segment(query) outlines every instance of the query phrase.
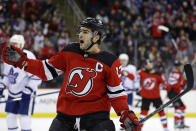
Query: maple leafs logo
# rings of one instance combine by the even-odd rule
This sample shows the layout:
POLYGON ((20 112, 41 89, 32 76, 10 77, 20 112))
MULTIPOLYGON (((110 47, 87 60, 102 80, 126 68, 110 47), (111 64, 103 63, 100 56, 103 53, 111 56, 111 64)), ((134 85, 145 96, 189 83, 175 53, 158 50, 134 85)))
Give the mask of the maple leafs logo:
POLYGON ((9 72, 8 77, 9 83, 14 84, 16 83, 16 80, 18 76, 18 75, 17 71, 16 73, 14 73, 14 69, 12 67, 9 72))

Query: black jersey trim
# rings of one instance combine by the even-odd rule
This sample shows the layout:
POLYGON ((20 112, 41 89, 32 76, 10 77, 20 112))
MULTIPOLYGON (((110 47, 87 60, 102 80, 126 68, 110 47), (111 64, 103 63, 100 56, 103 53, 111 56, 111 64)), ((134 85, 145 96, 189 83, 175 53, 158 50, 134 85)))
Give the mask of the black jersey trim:
POLYGON ((68 51, 72 52, 83 55, 84 53, 80 48, 80 47, 79 43, 70 43, 69 45, 65 46, 63 50, 61 51, 68 51))
POLYGON ((109 53, 105 51, 100 52, 102 53, 96 54, 89 54, 89 58, 92 58, 104 63, 105 64, 110 67, 111 67, 115 60, 117 60, 117 57, 112 54, 109 53))
POLYGON ((51 66, 45 61, 45 63, 47 67, 51 73, 53 77, 54 78, 58 77, 58 75, 54 68, 51 66))
POLYGON ((85 58, 90 58, 95 59, 105 64, 110 67, 111 67, 114 62, 117 58, 118 57, 108 52, 104 51, 101 52, 97 54, 91 54, 85 53, 85 52, 80 49, 80 47, 79 43, 72 43, 68 45, 61 51, 68 51, 73 52, 79 54, 83 56, 85 56, 85 58), (85 55, 86 54, 86 57, 85 55))
POLYGON ((110 94, 117 94, 121 93, 125 91, 124 89, 120 90, 117 91, 113 92, 112 92, 109 90, 106 91, 110 94))

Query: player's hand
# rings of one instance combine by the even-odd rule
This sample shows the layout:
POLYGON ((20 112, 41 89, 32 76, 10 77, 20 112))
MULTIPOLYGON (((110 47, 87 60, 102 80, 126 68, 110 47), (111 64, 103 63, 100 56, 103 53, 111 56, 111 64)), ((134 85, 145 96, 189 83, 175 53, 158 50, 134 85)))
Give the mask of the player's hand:
POLYGON ((4 46, 3 51, 2 53, 4 62, 8 64, 12 65, 16 67, 19 67, 21 70, 26 63, 27 61, 28 60, 26 55, 22 50, 18 48, 13 45, 9 46, 11 47, 5 47, 4 46))
POLYGON ((126 71, 122 71, 122 75, 124 76, 128 76, 128 72, 126 71))
POLYGON ((141 131, 141 126, 138 119, 133 111, 129 111, 128 110, 124 111, 121 115, 120 120, 121 124, 122 122, 121 126, 127 130, 125 131, 141 131))
POLYGON ((168 92, 173 88, 169 85, 168 85, 163 88, 163 89, 167 91, 168 92))
POLYGON ((136 94, 139 96, 141 96, 141 89, 137 88, 136 90, 136 94))

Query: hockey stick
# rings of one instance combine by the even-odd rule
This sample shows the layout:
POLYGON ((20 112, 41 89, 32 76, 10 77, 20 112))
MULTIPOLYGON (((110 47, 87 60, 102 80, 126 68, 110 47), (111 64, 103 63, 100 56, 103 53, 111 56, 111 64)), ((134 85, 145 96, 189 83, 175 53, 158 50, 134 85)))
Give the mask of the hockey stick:
MULTIPOLYGON (((59 93, 59 91, 53 91, 55 92, 44 93, 36 95, 32 95, 31 98, 33 98, 47 95, 59 93)), ((11 100, 0 101, 0 104, 3 103, 11 102, 18 101, 22 100, 22 97, 17 97, 19 98, 9 99, 11 100)))
POLYGON ((176 42, 172 36, 168 27, 161 25, 160 26, 159 24, 158 29, 167 33, 170 38, 172 43, 177 51, 178 53, 178 47, 176 42))
POLYGON ((169 105, 177 100, 192 89, 194 84, 194 79, 192 67, 190 64, 186 64, 184 67, 185 75, 186 73, 187 83, 187 88, 182 92, 174 97, 169 101, 166 103, 162 105, 158 108, 143 119, 142 119, 139 121, 141 124, 145 122, 147 120, 153 116, 157 113, 159 112, 169 105))

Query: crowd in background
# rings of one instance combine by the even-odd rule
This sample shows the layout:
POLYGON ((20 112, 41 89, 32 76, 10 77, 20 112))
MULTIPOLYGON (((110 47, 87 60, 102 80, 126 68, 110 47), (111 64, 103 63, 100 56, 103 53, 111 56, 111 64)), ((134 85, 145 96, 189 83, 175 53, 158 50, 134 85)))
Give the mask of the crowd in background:
POLYGON ((87 0, 87 2, 82 4, 85 8, 88 16, 96 17, 100 19, 105 23, 107 30, 107 36, 105 42, 107 48, 112 49, 112 52, 118 56, 121 53, 127 53, 131 59, 131 64, 137 64, 138 69, 142 67, 142 64, 145 59, 149 58, 157 63, 158 66, 163 67, 169 68, 173 61, 177 59, 181 59, 185 63, 190 63, 195 64, 196 56, 196 51, 193 45, 196 40, 195 33, 196 35, 196 4, 195 0, 116 0, 112 1, 108 0, 87 0), (171 37, 165 32, 160 31, 158 28, 159 25, 163 25, 169 27, 171 35, 175 39, 178 46, 179 51, 177 51, 171 41, 171 37), (133 52, 137 50, 137 53, 133 52), (136 57, 136 59, 132 58, 136 57))
POLYGON ((36 55, 38 59, 44 59, 49 58, 59 51, 62 47, 67 45, 68 44, 70 35, 68 30, 67 30, 65 21, 62 17, 61 14, 62 14, 57 6, 58 5, 53 4, 51 0, 2 0, 0 4, 0 44, 4 43, 4 42, 9 40, 9 37, 13 34, 19 33, 24 35, 25 41, 26 41, 25 48, 34 52, 36 55))
MULTIPOLYGON (((69 43, 70 36, 70 32, 66 27, 66 23, 61 14, 64 13, 59 11, 58 5, 52 3, 52 0, 1 0, 0 5, 0 46, 9 42, 9 37, 15 34, 20 34, 24 35, 25 40, 26 44, 25 45, 25 49, 32 51, 36 55, 37 59, 46 59, 51 57, 69 43)), ((54 86, 58 87, 58 80, 54 80, 47 85, 43 84, 41 86, 54 86)))
MULTIPOLYGON (((140 69, 145 60, 149 58, 157 63, 158 70, 162 72, 169 71, 175 59, 180 59, 184 62, 196 65, 196 49, 193 48, 196 43, 196 37, 194 36, 196 33, 196 2, 193 0, 111 0, 87 0, 85 1, 79 1, 80 5, 88 17, 89 16, 96 17, 100 19, 105 23, 107 36, 104 42, 104 48, 115 54, 117 56, 121 53, 127 53, 130 58, 130 63, 135 64, 139 70, 140 69), (158 25, 164 25, 170 28, 170 33, 177 43, 179 51, 177 51, 171 43, 171 39, 167 33, 158 30, 158 25)), ((26 43, 25 48, 35 53, 36 57, 39 59, 46 59, 51 57, 69 43, 70 37, 70 32, 66 27, 66 23, 61 14, 63 13, 58 6, 52 3, 52 0, 1 0, 0 5, 0 44, 7 43, 11 34, 19 33, 24 35, 26 43)), ((54 80, 53 82, 41 86, 58 86, 58 80, 54 80)))

